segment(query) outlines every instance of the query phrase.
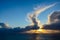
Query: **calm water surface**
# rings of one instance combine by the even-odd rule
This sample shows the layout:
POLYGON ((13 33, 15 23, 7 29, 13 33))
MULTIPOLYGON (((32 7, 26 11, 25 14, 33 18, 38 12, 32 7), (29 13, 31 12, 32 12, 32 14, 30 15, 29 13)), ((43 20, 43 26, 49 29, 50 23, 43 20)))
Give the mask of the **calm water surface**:
POLYGON ((60 40, 60 34, 2 34, 4 35, 0 35, 0 40, 60 40))

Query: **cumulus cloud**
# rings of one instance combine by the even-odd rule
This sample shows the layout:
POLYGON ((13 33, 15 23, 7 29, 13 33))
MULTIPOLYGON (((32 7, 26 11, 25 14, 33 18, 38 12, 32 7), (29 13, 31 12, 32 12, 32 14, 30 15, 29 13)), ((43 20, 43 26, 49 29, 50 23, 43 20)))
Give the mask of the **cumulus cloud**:
POLYGON ((46 25, 45 24, 43 28, 46 29, 55 29, 60 30, 60 11, 56 11, 52 13, 49 17, 50 24, 46 25))
POLYGON ((48 17, 49 24, 50 23, 59 22, 60 20, 60 11, 55 11, 51 13, 48 17))
POLYGON ((0 23, 1 28, 8 28, 8 24, 2 23, 0 23))

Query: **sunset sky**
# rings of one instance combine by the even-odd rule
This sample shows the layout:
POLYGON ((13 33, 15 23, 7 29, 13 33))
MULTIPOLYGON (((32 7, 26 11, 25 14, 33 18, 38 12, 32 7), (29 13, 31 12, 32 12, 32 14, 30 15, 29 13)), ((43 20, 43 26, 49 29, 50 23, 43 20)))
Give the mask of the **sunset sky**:
POLYGON ((60 0, 19 0, 21 1, 17 0, 7 0, 9 1, 4 0, 0 0, 0 22, 6 23, 9 24, 10 27, 19 27, 19 26, 24 28, 25 26, 29 25, 29 22, 25 21, 27 20, 27 14, 33 11, 34 11, 35 8, 39 6, 40 7, 47 6, 45 5, 50 5, 54 3, 57 3, 55 6, 48 9, 41 13, 38 17, 38 18, 41 22, 41 23, 45 24, 46 22, 47 24, 48 16, 52 11, 60 10, 60 0))

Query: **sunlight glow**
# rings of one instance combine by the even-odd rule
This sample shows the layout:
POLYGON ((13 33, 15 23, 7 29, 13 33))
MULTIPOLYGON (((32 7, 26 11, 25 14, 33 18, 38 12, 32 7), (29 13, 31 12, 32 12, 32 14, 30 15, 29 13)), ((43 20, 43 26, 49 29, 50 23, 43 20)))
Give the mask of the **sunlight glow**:
POLYGON ((49 34, 60 33, 60 30, 49 30, 43 29, 40 29, 36 30, 32 30, 24 32, 21 33, 25 33, 34 34, 32 33, 41 34, 49 34))

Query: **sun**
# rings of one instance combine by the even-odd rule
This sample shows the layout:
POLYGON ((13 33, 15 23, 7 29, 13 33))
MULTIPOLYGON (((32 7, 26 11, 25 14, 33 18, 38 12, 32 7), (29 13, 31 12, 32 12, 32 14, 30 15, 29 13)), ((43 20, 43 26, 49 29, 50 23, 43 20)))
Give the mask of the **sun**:
POLYGON ((38 31, 42 31, 42 29, 38 29, 38 31))

